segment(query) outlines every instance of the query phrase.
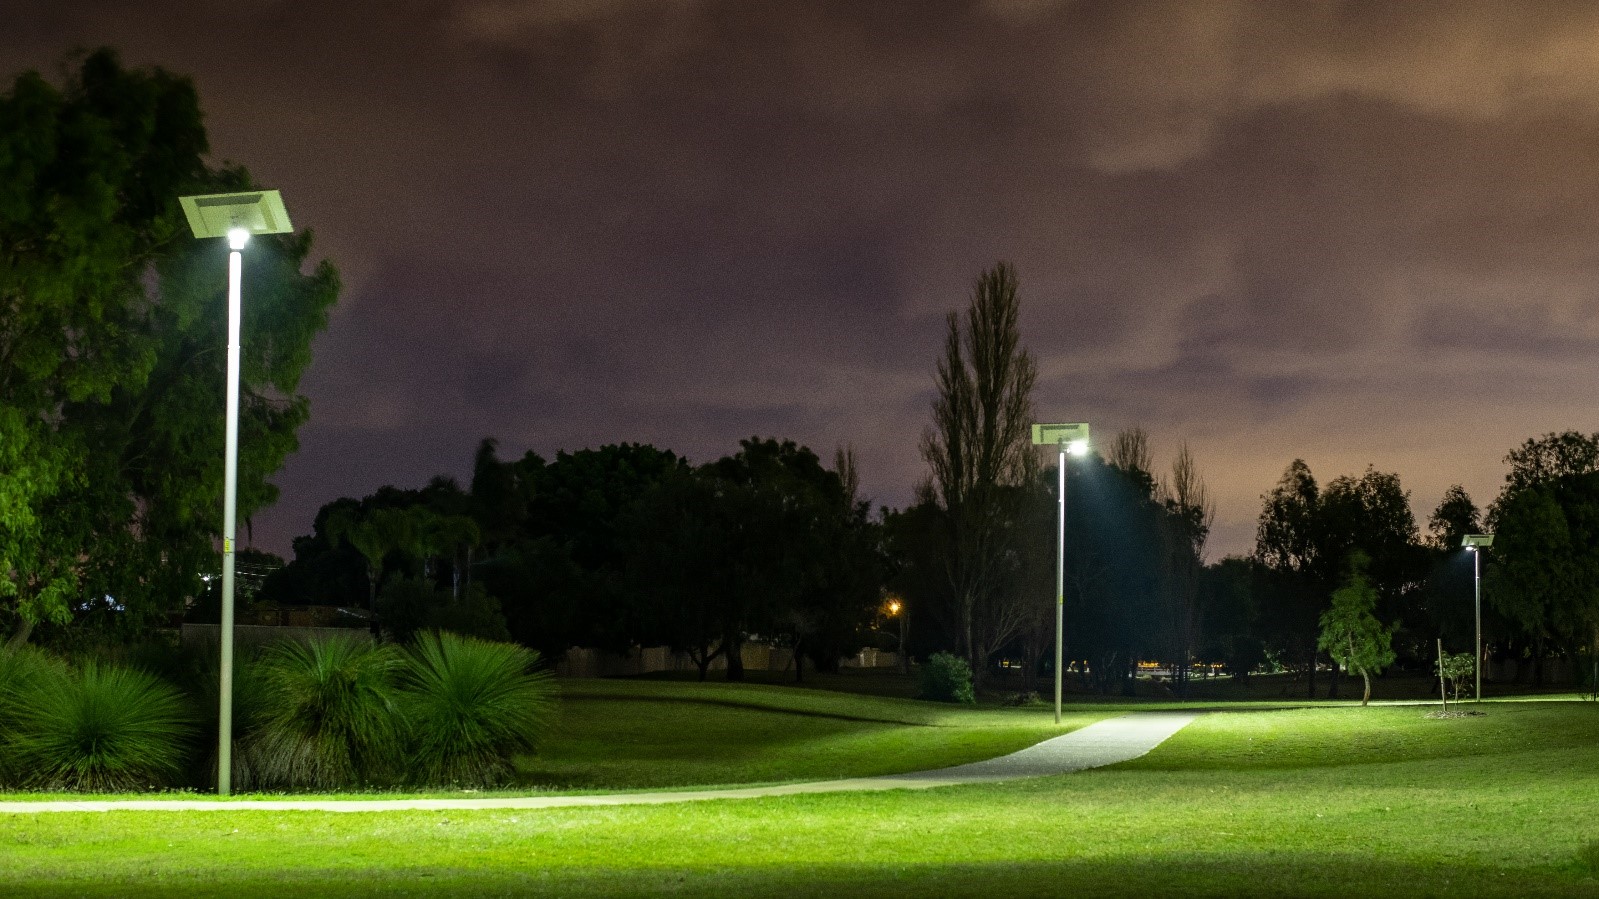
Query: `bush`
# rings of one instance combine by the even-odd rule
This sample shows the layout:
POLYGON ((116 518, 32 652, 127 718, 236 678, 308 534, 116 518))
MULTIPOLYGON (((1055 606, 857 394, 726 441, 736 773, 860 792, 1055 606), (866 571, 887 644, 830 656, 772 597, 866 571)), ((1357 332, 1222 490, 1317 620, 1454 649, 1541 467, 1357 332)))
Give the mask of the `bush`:
POLYGON ((919 699, 956 703, 975 703, 975 696, 973 690, 971 669, 966 661, 950 653, 934 653, 921 668, 919 699))
POLYGON ((12 699, 12 727, 5 741, 6 752, 21 775, 22 785, 35 788, 93 791, 122 791, 159 785, 180 773, 191 724, 178 690, 143 671, 89 661, 75 672, 50 665, 41 666, 30 686, 12 699))
POLYGON ((405 707, 410 728, 409 777, 418 784, 487 786, 504 780, 516 752, 532 751, 550 719, 555 699, 555 686, 548 671, 535 671, 539 653, 513 644, 495 643, 448 633, 422 634, 408 651, 403 675, 405 707))
POLYGON ((375 645, 350 635, 303 643, 287 641, 268 647, 262 654, 253 673, 260 686, 259 722, 246 742, 246 755, 256 786, 332 789, 390 779, 399 766, 403 735, 394 681, 401 659, 391 647, 375 645))
MULTIPOLYGON (((34 691, 49 677, 65 677, 66 669, 59 661, 30 645, 14 649, 0 649, 0 735, 10 735, 16 733, 17 717, 32 699, 34 691)), ((13 758, 14 752, 9 739, 0 740, 0 786, 20 786, 22 769, 13 758)))
MULTIPOLYGON (((261 679, 262 669, 258 662, 261 646, 236 643, 232 687, 233 751, 231 755, 231 785, 236 790, 248 790, 256 786, 259 780, 252 768, 249 742, 261 725, 267 690, 261 679)), ((190 701, 197 707, 201 734, 206 735, 193 760, 190 785, 202 788, 216 787, 219 716, 220 661, 217 646, 207 646, 189 653, 189 664, 179 682, 187 684, 190 701)))
POLYGON ((383 627, 396 642, 408 643, 419 633, 440 630, 496 641, 508 641, 510 637, 498 600, 486 593, 480 584, 470 584, 459 598, 453 597, 451 591, 437 588, 428 580, 412 578, 393 578, 387 583, 378 604, 379 617, 383 627))

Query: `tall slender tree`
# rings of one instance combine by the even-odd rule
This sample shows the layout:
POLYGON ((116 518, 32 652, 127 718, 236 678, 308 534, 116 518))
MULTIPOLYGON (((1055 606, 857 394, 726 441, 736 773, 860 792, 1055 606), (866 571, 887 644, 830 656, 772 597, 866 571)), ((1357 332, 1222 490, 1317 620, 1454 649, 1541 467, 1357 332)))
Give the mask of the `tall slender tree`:
POLYGON ((1174 679, 1179 695, 1186 696, 1199 621, 1198 596, 1199 573, 1203 566, 1206 546, 1217 510, 1188 445, 1184 443, 1173 461, 1171 475, 1158 484, 1158 494, 1167 512, 1163 534, 1168 568, 1169 588, 1175 620, 1173 626, 1175 656, 1174 663, 1174 679))
POLYGON ((1027 617, 1024 602, 1011 587, 1016 523, 1025 489, 1038 466, 1028 438, 1033 416, 1032 395, 1037 376, 1035 360, 1020 342, 1018 285, 1013 267, 1003 262, 979 275, 965 315, 948 314, 944 350, 937 368, 938 394, 933 403, 933 422, 921 441, 923 454, 931 469, 931 483, 949 540, 944 572, 949 584, 948 624, 977 677, 981 679, 990 653, 1017 632, 1027 617))

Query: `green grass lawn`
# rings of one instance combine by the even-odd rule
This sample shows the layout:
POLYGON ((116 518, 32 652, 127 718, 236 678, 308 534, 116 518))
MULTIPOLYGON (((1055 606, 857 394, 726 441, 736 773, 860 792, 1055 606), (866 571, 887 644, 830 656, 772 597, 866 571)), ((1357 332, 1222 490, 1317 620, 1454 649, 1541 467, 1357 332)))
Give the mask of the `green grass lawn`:
MULTIPOLYGON (((1006 754, 1061 732, 1043 708, 976 708, 783 686, 642 680, 585 680, 565 682, 561 717, 545 749, 519 764, 518 779, 525 786, 566 791, 636 789, 781 782, 878 775, 950 766, 1006 754)), ((1116 713, 1110 710, 1073 709, 1064 723, 1070 730, 1116 713)))
MULTIPOLYGON (((1599 856, 1584 861, 1583 850, 1599 842, 1599 706, 1580 703, 1495 703, 1480 717, 1432 720, 1426 707, 1337 708, 1209 713, 1147 757, 1107 769, 1014 783, 886 793, 814 795, 665 806, 435 813, 122 812, 0 816, 0 893, 46 895, 213 894, 616 895, 620 894, 893 895, 1406 895, 1599 895, 1599 856)), ((652 694, 655 684, 603 682, 577 689, 549 758, 527 770, 530 776, 583 784, 582 752, 599 752, 591 782, 613 787, 632 778, 655 786, 707 770, 720 781, 799 778, 741 754, 781 756, 799 763, 812 751, 853 760, 904 739, 904 757, 955 758, 944 740, 890 734, 976 734, 999 746, 1048 710, 953 709, 881 698, 762 688, 666 684, 676 692, 652 694), (605 749, 590 742, 629 708, 639 713, 629 742, 605 749), (656 741, 649 720, 660 731, 699 733, 708 768, 695 768, 693 737, 656 741), (739 729, 746 717, 776 716, 769 728, 739 729)))

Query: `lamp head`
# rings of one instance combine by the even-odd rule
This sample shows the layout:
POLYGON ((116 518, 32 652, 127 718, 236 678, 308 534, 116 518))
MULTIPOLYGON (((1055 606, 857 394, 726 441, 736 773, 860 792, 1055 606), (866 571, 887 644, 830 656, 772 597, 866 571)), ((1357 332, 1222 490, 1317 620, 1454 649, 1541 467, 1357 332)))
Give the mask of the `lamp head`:
POLYGON ((1065 445, 1068 451, 1075 455, 1086 454, 1090 437, 1090 426, 1085 423, 1072 423, 1050 424, 1034 423, 1032 427, 1032 441, 1034 445, 1065 445), (1076 448, 1081 444, 1081 450, 1076 448))
POLYGON ((1484 548, 1493 547, 1494 536, 1490 534, 1469 534, 1463 536, 1461 545, 1469 551, 1476 551, 1480 547, 1484 548))
POLYGON ((227 236, 230 249, 235 250, 242 250, 250 239, 250 233, 246 228, 236 228, 229 229, 227 236))

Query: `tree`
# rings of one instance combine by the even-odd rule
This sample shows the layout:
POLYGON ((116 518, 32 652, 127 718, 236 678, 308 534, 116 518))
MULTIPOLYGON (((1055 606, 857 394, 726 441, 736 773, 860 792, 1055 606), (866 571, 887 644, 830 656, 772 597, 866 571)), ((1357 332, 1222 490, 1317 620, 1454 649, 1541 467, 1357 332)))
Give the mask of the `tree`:
POLYGON ((330 537, 334 542, 345 541, 360 553, 366 564, 368 592, 367 607, 369 611, 376 613, 378 595, 383 580, 385 561, 391 553, 411 551, 417 544, 416 534, 418 517, 404 508, 378 508, 364 514, 348 509, 342 509, 328 521, 327 528, 330 537))
POLYGON ((1360 478, 1344 475, 1331 481, 1322 493, 1320 513, 1323 523, 1320 530, 1326 542, 1323 553, 1329 563, 1345 570, 1355 552, 1363 553, 1369 561, 1370 578, 1391 610, 1401 605, 1404 592, 1419 584, 1425 575, 1426 559, 1409 501, 1409 493, 1403 490, 1398 474, 1378 471, 1369 465, 1360 478))
MULTIPOLYGON (((0 609, 14 641, 26 640, 37 623, 70 621, 82 596, 115 596, 128 624, 180 602, 214 560, 222 490, 222 392, 226 319, 224 253, 189 236, 175 199, 182 194, 248 189, 252 183, 244 169, 206 167, 206 137, 193 84, 162 70, 125 71, 110 50, 99 50, 59 90, 34 73, 23 74, 0 100, 0 448, 0 609)), ((277 496, 267 478, 293 449, 309 408, 296 386, 338 290, 338 278, 328 263, 302 273, 311 245, 309 232, 258 239, 247 259, 252 298, 244 323, 238 500, 244 518, 277 496)))
POLYGON ((1349 573, 1344 585, 1333 593, 1331 606, 1320 617, 1321 630, 1318 645, 1347 670, 1354 670, 1360 674, 1364 682, 1363 706, 1368 705, 1371 694, 1371 676, 1393 663, 1395 656, 1391 646, 1393 629, 1382 624, 1374 615, 1379 595, 1366 575, 1369 559, 1358 550, 1351 556, 1349 573))
POLYGON ((1308 696, 1314 699, 1316 686, 1316 627, 1326 589, 1324 550, 1326 540, 1321 532, 1320 489, 1307 464, 1302 459, 1294 459, 1271 492, 1264 495, 1257 531, 1254 560, 1263 568, 1272 602, 1266 609, 1270 617, 1267 626, 1277 648, 1291 658, 1297 657, 1306 667, 1308 696))
POLYGON ((1428 525, 1434 547, 1447 551, 1452 551, 1460 547, 1462 538, 1466 535, 1480 533, 1482 528, 1479 510, 1461 485, 1455 484, 1447 489, 1442 500, 1429 518, 1428 525))
POLYGON ((990 653, 1017 632, 1025 617, 1025 607, 1007 583, 1014 554, 1017 506, 1038 465, 1029 440, 1036 369, 1034 360, 1020 342, 1018 286, 1013 268, 1002 262, 978 277, 962 331, 960 315, 948 314, 944 352, 937 368, 938 393, 933 405, 933 423, 922 439, 922 452, 931 469, 932 488, 949 538, 944 572, 950 586, 945 614, 975 675, 981 680, 990 653))
POLYGON ((1592 549, 1599 544, 1599 432, 1591 436, 1570 430, 1527 440, 1505 457, 1510 467, 1502 493, 1489 508, 1486 527, 1495 534, 1495 544, 1485 576, 1484 594, 1490 605, 1518 629, 1532 657, 1536 681, 1543 681, 1543 659, 1550 650, 1574 650, 1584 646, 1599 646, 1599 557, 1592 549))
POLYGON ((1529 645, 1537 681, 1542 682, 1542 661, 1551 647, 1573 649, 1599 642, 1599 559, 1593 549, 1599 545, 1599 472, 1565 476, 1548 482, 1507 489, 1490 511, 1489 524, 1496 538, 1486 575, 1483 594, 1490 605, 1517 627, 1529 645))
POLYGON ((1570 430, 1559 433, 1550 432, 1539 438, 1529 438, 1519 447, 1511 451, 1504 460, 1511 467, 1506 476, 1507 491, 1512 492, 1572 475, 1578 475, 1599 471, 1599 432, 1589 436, 1570 430))
MULTIPOLYGON (((1369 468, 1359 477, 1340 475, 1319 491, 1306 463, 1295 459, 1274 490, 1265 497, 1257 537, 1256 557, 1274 576, 1279 626, 1294 642, 1316 634, 1315 625, 1343 571, 1347 571, 1357 552, 1367 559, 1363 573, 1382 599, 1384 616, 1398 618, 1406 608, 1407 601, 1425 582, 1428 561, 1404 490, 1397 475, 1369 468)), ((1308 663, 1310 690, 1314 692, 1316 643, 1312 642, 1308 663)), ((1337 696, 1337 681, 1335 677, 1328 696, 1337 696)))
POLYGON ((1197 598, 1199 574, 1204 564, 1205 549, 1217 510, 1188 446, 1184 442, 1173 462, 1171 476, 1159 482, 1157 493, 1166 511, 1163 533, 1175 619, 1173 630, 1175 637, 1174 677, 1178 694, 1186 697, 1192 658, 1199 623, 1197 598))

